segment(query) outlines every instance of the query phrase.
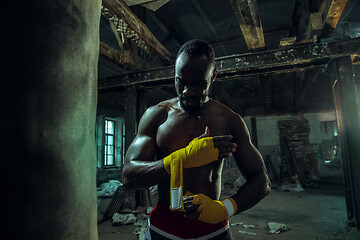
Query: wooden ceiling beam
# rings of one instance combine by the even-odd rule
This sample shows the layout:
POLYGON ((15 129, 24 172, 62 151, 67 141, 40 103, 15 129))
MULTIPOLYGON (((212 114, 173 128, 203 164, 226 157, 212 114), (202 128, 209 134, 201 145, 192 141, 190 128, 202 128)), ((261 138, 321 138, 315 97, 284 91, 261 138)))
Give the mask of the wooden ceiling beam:
MULTIPOLYGON (((218 58, 216 58, 216 64, 218 71, 217 79, 218 81, 242 78, 266 74, 275 74, 288 72, 301 71, 317 67, 325 67, 331 59, 360 53, 360 37, 354 39, 331 43, 322 43, 310 45, 302 45, 287 49, 282 49, 246 54, 234 55, 218 58)), ((173 84, 174 74, 174 66, 170 66, 162 68, 149 70, 141 72, 126 74, 114 77, 99 80, 99 90, 108 91, 116 90, 116 88, 122 88, 134 85, 156 86, 169 84, 173 84)))
POLYGON ((344 9, 347 3, 347 0, 331 0, 330 5, 328 11, 324 14, 325 18, 324 23, 324 27, 321 36, 323 38, 331 36, 338 23, 344 9))
MULTIPOLYGON (((129 48, 125 48, 120 50, 112 47, 104 42, 100 42, 100 44, 99 53, 106 58, 115 64, 120 66, 126 69, 140 70, 141 69, 149 69, 150 64, 143 58, 137 54, 137 51, 135 51, 129 48)), ((136 46, 132 46, 133 49, 136 46)))
POLYGON ((171 63, 171 55, 168 51, 155 37, 144 23, 138 19, 136 15, 134 14, 123 0, 102 0, 103 4, 102 13, 105 17, 115 25, 118 31, 124 33, 126 37, 136 42, 140 48, 154 57, 160 60, 163 64, 167 65, 171 63))
POLYGON ((239 23, 241 29, 244 36, 245 41, 249 50, 261 49, 265 49, 265 44, 263 31, 258 9, 257 2, 256 0, 230 0, 232 6, 239 23))

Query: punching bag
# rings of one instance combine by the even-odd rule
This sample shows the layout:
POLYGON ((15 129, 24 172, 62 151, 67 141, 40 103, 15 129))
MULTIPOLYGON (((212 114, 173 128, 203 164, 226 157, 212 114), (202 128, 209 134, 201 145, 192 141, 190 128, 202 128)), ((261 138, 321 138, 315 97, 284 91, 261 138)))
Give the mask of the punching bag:
POLYGON ((14 42, 6 46, 10 64, 3 86, 1 100, 2 111, 1 122, 2 167, 1 182, 3 187, 1 201, 2 234, 7 239, 35 239, 39 240, 70 239, 97 239, 95 125, 97 102, 97 68, 99 48, 99 28, 101 0, 63 0, 59 1, 39 0, 14 2, 9 9, 11 16, 6 23, 12 24, 5 38, 13 37, 14 42))

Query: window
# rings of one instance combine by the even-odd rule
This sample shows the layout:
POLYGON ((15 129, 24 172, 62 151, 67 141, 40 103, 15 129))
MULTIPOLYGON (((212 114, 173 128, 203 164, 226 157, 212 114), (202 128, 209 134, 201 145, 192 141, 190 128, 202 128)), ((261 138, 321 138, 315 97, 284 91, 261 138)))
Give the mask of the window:
POLYGON ((104 166, 114 166, 115 164, 115 121, 105 119, 105 143, 104 148, 105 146, 104 155, 104 166))
POLYGON ((122 166, 124 162, 124 156, 125 152, 124 145, 124 117, 110 117, 101 115, 97 116, 95 136, 96 138, 96 142, 97 166, 101 171, 105 168, 114 170, 122 166))

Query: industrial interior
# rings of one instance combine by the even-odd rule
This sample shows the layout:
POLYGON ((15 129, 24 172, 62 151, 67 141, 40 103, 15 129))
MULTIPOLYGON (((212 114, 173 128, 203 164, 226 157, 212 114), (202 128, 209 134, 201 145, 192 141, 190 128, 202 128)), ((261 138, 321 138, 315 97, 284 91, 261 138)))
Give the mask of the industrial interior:
MULTIPOLYGON (((177 96, 174 86, 174 67, 177 50, 190 39, 203 39, 214 48, 218 75, 210 90, 210 97, 241 115, 246 124, 253 144, 261 153, 271 181, 271 193, 255 206, 229 219, 232 233, 234 239, 360 239, 360 179, 356 173, 360 168, 360 0, 224 0, 103 0, 97 3, 72 2, 52 3, 41 1, 29 7, 27 21, 21 22, 30 28, 25 31, 27 38, 26 74, 20 73, 19 83, 9 83, 16 93, 8 93, 18 107, 6 108, 15 119, 5 120, 3 133, 22 138, 9 137, 9 144, 4 147, 16 151, 15 145, 25 150, 16 153, 22 168, 15 174, 20 177, 14 181, 14 163, 5 163, 5 191, 12 193, 5 201, 3 212, 10 222, 22 222, 6 228, 14 239, 144 239, 149 212, 157 203, 157 185, 144 189, 125 189, 121 181, 125 154, 136 134, 139 120, 148 107, 177 96), (18 127, 21 118, 28 121, 22 129, 18 127), (277 229, 272 229, 272 224, 277 224, 277 229)), ((221 181, 221 197, 231 196, 245 182, 232 157, 224 159, 221 181)))

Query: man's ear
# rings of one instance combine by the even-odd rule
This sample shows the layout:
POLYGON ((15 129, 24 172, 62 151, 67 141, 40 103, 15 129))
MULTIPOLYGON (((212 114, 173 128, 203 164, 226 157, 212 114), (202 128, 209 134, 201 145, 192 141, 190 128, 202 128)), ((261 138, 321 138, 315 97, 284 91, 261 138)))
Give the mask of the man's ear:
POLYGON ((216 78, 218 71, 215 67, 214 69, 211 77, 211 83, 213 83, 216 79, 216 78))

